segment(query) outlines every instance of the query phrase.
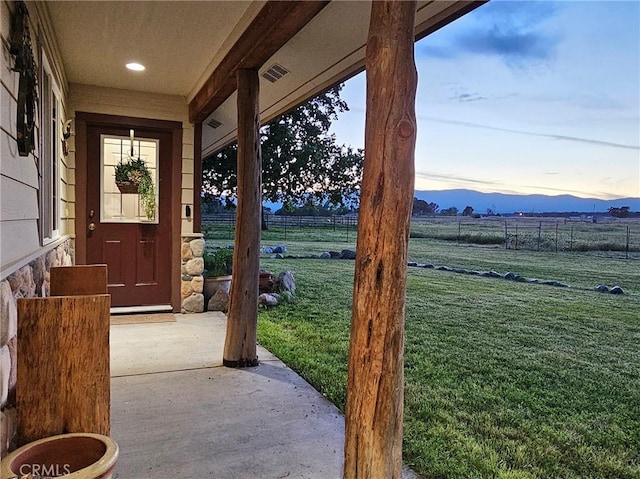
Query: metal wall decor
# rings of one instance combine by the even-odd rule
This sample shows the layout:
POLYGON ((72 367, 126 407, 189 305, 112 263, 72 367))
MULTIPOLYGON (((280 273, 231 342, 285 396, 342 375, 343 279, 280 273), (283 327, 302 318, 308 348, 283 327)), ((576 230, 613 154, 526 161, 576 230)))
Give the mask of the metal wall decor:
POLYGON ((10 53, 15 56, 14 71, 19 73, 19 87, 17 103, 17 143, 20 156, 28 156, 35 148, 35 112, 38 99, 36 66, 34 59, 29 28, 29 16, 28 9, 22 0, 16 2, 10 41, 10 53))

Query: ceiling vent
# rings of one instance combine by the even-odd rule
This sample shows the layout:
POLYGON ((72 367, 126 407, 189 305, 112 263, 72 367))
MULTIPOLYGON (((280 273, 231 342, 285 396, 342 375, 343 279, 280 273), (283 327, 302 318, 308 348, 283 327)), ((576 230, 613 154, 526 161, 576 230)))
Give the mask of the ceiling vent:
POLYGON ((214 119, 211 119, 211 120, 207 122, 207 125, 214 129, 215 129, 221 126, 222 124, 222 123, 214 119))
POLYGON ((288 73, 290 72, 282 66, 278 64, 274 64, 267 70, 262 74, 262 77, 271 82, 274 83, 288 73))

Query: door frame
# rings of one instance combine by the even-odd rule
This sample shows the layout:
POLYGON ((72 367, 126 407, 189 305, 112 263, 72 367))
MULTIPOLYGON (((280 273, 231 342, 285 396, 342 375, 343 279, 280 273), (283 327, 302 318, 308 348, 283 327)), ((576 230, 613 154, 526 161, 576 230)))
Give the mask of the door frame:
POLYGON ((83 112, 75 112, 75 191, 76 195, 75 228, 75 252, 76 264, 86 264, 87 256, 86 231, 88 226, 87 215, 87 177, 88 157, 87 136, 88 126, 105 127, 120 127, 138 129, 147 129, 167 132, 171 133, 172 142, 171 149, 171 170, 170 174, 172 185, 170 212, 171 220, 170 228, 171 246, 171 270, 170 289, 171 305, 174 312, 180 312, 181 307, 180 290, 181 201, 182 179, 182 145, 183 127, 181 122, 83 112))

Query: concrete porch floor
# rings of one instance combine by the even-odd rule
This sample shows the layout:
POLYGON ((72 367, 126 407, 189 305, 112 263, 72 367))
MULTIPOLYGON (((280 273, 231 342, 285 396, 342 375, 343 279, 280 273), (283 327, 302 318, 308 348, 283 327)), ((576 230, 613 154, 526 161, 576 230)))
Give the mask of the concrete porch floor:
MULTIPOLYGON (((329 479, 342 477, 344 434, 344 419, 339 410, 300 377, 264 348, 258 347, 259 367, 238 370, 221 367, 226 323, 225 316, 216 312, 190 315, 176 315, 178 322, 122 325, 111 325, 111 435, 120 446, 120 455, 113 479, 209 478, 220 479, 329 479)), ((408 479, 418 477, 408 470, 402 476, 408 479)))

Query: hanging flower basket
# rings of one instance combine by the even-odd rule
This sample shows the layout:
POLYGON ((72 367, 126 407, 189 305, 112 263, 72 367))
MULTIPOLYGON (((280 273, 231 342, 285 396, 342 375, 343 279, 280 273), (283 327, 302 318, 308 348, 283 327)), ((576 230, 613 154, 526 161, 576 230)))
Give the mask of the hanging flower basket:
POLYGON ((122 194, 139 194, 142 206, 145 214, 151 220, 155 219, 156 211, 156 202, 155 189, 150 171, 142 159, 131 157, 127 159, 119 162, 115 167, 115 183, 122 194))
POLYGON ((116 184, 119 190, 122 194, 138 194, 139 192, 139 184, 135 183, 127 182, 116 182, 116 184))

